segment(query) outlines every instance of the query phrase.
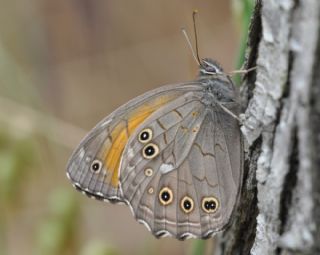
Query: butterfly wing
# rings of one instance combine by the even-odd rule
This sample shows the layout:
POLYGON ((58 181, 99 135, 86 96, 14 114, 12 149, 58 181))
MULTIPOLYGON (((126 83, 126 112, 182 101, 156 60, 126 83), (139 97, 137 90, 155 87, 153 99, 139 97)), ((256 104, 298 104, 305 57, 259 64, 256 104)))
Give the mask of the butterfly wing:
MULTIPOLYGON (((199 95, 196 99, 191 96, 183 101, 176 100, 168 104, 159 112, 152 114, 132 135, 125 149, 121 166, 120 180, 123 198, 130 206, 137 220, 144 224, 157 237, 171 235, 179 239, 183 239, 189 237, 206 238, 226 227, 236 204, 242 177, 242 146, 239 125, 235 119, 221 109, 210 109, 200 101, 203 96, 199 95), (150 128, 153 136, 147 145, 138 140, 138 134, 150 128), (148 144, 156 147, 154 157, 146 159, 145 154, 148 144)), ((232 102, 232 106, 224 105, 234 113, 238 115, 239 105, 232 102)))
POLYGON ((188 92, 200 90, 199 86, 192 83, 181 84, 165 86, 149 92, 130 101, 126 104, 119 108, 104 119, 86 136, 72 155, 67 166, 67 175, 77 189, 89 196, 99 199, 114 202, 121 202, 122 198, 119 189, 119 168, 124 148, 127 143, 130 136, 147 118, 155 112, 161 110, 164 106, 178 98, 183 98, 184 94, 188 92))

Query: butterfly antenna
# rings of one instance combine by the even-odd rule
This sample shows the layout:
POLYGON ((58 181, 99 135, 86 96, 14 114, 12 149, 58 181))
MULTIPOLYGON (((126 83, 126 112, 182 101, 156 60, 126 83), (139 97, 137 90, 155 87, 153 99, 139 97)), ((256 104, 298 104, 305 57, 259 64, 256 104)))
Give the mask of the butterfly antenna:
POLYGON ((198 57, 197 56, 197 55, 192 47, 192 45, 189 37, 185 29, 186 28, 182 28, 181 30, 183 34, 184 35, 188 45, 192 53, 193 57, 199 66, 201 65, 201 64, 198 57))
POLYGON ((194 10, 193 13, 193 25, 194 29, 195 45, 196 53, 196 57, 198 61, 198 63, 202 63, 201 62, 199 55, 198 41, 196 21, 196 16, 198 12, 198 10, 194 10))

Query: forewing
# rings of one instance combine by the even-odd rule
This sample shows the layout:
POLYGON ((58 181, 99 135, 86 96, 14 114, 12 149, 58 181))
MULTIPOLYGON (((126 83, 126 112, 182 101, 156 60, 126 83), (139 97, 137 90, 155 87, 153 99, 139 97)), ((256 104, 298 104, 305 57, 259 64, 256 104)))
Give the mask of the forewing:
POLYGON ((124 149, 130 137, 143 122, 154 113, 160 110, 168 104, 173 101, 184 96, 187 92, 194 93, 201 88, 193 83, 165 86, 149 92, 130 101, 112 113, 98 124, 84 139, 72 155, 67 166, 67 175, 77 189, 92 197, 103 200, 108 200, 114 202, 123 201, 119 189, 119 179, 120 163, 124 149))

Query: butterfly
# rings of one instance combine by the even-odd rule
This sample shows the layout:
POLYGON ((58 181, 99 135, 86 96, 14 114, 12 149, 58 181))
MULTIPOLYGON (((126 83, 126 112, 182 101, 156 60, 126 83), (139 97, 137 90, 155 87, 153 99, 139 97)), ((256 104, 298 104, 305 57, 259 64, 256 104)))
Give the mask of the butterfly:
POLYGON ((135 98, 114 111, 89 132, 72 155, 67 166, 67 176, 78 190, 91 197, 114 203, 124 203, 128 205, 137 221, 144 224, 156 237, 172 236, 178 239, 185 239, 191 237, 205 239, 226 228, 230 222, 238 201, 242 181, 243 163, 243 153, 242 138, 237 117, 240 112, 239 94, 231 79, 217 62, 210 59, 203 59, 199 64, 199 77, 194 81, 160 87, 135 98))

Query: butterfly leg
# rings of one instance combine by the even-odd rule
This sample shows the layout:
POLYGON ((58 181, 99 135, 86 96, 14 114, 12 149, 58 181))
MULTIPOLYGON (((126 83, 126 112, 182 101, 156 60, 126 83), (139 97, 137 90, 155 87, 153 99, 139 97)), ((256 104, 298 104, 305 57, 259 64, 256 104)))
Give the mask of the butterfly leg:
POLYGON ((257 66, 253 66, 255 67, 252 67, 248 69, 244 69, 236 70, 228 72, 228 75, 233 76, 231 75, 242 74, 246 74, 257 69, 257 66))
POLYGON ((240 125, 241 125, 243 124, 241 119, 233 113, 222 104, 221 103, 217 101, 216 103, 228 114, 232 117, 239 121, 240 125))

